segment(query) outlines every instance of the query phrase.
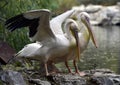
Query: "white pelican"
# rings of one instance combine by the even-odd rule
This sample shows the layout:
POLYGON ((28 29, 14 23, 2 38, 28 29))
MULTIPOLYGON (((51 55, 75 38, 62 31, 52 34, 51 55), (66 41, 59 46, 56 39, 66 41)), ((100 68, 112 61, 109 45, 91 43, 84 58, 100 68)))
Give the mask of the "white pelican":
MULTIPOLYGON (((62 56, 59 58, 60 57, 56 57, 53 59, 54 58, 50 58, 52 62, 56 63, 60 62, 60 59, 61 58, 62 59, 61 62, 65 62, 65 64, 69 72, 69 73, 73 73, 72 72, 69 66, 68 67, 68 62, 66 61, 71 60, 73 60, 73 62, 75 69, 75 73, 77 73, 82 76, 83 75, 85 74, 83 72, 79 72, 78 67, 77 69, 77 65, 76 62, 78 58, 79 60, 80 55, 86 48, 89 42, 90 38, 91 37, 93 44, 94 42, 95 47, 97 47, 96 41, 94 37, 95 37, 93 31, 91 30, 93 30, 90 23, 90 17, 86 12, 82 12, 77 15, 73 14, 72 17, 76 17, 77 18, 76 20, 72 20, 74 23, 72 23, 72 28, 75 28, 80 30, 78 35, 76 39, 78 39, 76 43, 77 45, 77 47, 79 47, 77 51, 74 49, 75 47, 74 45, 71 49, 71 50, 68 55, 62 57, 62 56)), ((66 32, 68 32, 69 27, 70 29, 70 24, 71 20, 69 19, 66 19, 65 22, 63 30, 66 32)), ((68 33, 66 33, 66 38, 67 36, 69 40, 74 39, 68 36, 71 34, 68 33)), ((57 31, 56 29, 55 31, 57 31)))
MULTIPOLYGON (((79 56, 80 58, 80 55, 86 48, 89 42, 91 36, 92 41, 97 49, 97 46, 96 41, 94 37, 95 37, 93 31, 91 30, 93 30, 90 23, 90 17, 86 12, 82 12, 77 15, 73 14, 72 17, 78 18, 74 21, 76 21, 78 26, 77 26, 80 31, 78 34, 79 39, 78 40, 76 43, 80 43, 78 44, 79 46, 78 45, 79 49, 78 51, 80 52, 79 56)), ((79 72, 78 67, 77 69, 76 59, 77 61, 76 55, 74 51, 75 50, 71 51, 71 55, 69 57, 68 55, 68 60, 73 60, 74 68, 75 66, 75 72, 81 75, 84 75, 84 73, 79 72)), ((71 73, 72 72, 68 65, 67 61, 65 61, 65 64, 68 69, 69 72, 71 73)), ((66 21, 67 23, 67 20, 66 21)))
MULTIPOLYGON (((49 75, 47 68, 47 62, 50 61, 58 62, 62 62, 66 60, 65 58, 67 57, 64 57, 70 54, 72 48, 73 51, 73 47, 77 52, 76 48, 77 49, 79 50, 79 45, 76 46, 77 41, 78 41, 77 36, 77 30, 78 30, 76 26, 74 26, 75 24, 72 25, 71 23, 75 23, 72 19, 69 24, 70 24, 68 29, 70 29, 65 33, 69 33, 69 34, 67 37, 70 37, 70 39, 66 38, 65 34, 64 33, 62 29, 62 24, 65 20, 66 19, 71 16, 71 15, 74 11, 75 10, 71 10, 64 13, 55 18, 54 18, 50 21, 49 22, 50 11, 45 9, 40 9, 42 10, 37 10, 31 11, 24 13, 21 14, 7 20, 5 24, 10 31, 14 31, 16 29, 23 27, 29 27, 29 37, 34 41, 38 41, 41 43, 35 43, 29 44, 26 46, 20 51, 15 56, 28 58, 32 59, 36 59, 41 61, 44 62, 45 69, 46 71, 46 75, 49 75), (72 32, 70 33, 68 32, 72 32)), ((79 53, 78 51, 78 55, 79 57, 79 53)))

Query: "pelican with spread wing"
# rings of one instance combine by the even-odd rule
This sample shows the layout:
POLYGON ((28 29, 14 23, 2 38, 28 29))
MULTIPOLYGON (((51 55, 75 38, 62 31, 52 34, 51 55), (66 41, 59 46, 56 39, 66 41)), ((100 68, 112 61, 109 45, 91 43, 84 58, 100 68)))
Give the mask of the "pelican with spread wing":
POLYGON ((49 75, 47 68, 47 62, 49 61, 60 62, 64 62, 71 51, 72 50, 76 50, 78 55, 79 56, 79 49, 78 44, 80 43, 77 43, 79 40, 78 37, 78 28, 75 21, 73 20, 68 20, 70 21, 68 25, 70 27, 66 27, 66 29, 68 29, 65 33, 67 33, 68 34, 67 38, 64 33, 62 29, 62 25, 65 20, 69 17, 71 16, 74 11, 75 10, 70 10, 56 17, 49 21, 50 13, 50 11, 46 9, 43 9, 39 10, 35 10, 26 12, 11 18, 6 21, 5 25, 6 25, 8 30, 13 31, 16 29, 24 27, 29 27, 29 36, 31 40, 41 42, 39 43, 35 43, 29 44, 26 46, 20 51, 15 56, 28 58, 32 59, 36 59, 41 61, 44 62, 45 69, 46 71, 46 75, 49 75), (77 44, 76 46, 76 42, 77 44))
MULTIPOLYGON (((29 35, 30 39, 34 41, 38 41, 39 42, 29 44, 27 45, 20 51, 15 55, 18 57, 23 57, 27 58, 41 60, 39 61, 44 62, 44 64, 46 71, 46 75, 48 75, 49 74, 47 68, 47 62, 59 63, 60 62, 65 62, 65 63, 70 73, 71 71, 67 63, 68 60, 73 60, 73 65, 74 63, 76 73, 80 73, 78 69, 76 64, 76 60, 79 59, 80 55, 85 49, 86 48, 90 38, 90 36, 92 40, 96 47, 97 47, 92 30, 89 20, 89 16, 88 14, 83 12, 78 15, 80 16, 77 16, 77 21, 71 19, 67 19, 73 14, 74 10, 70 10, 56 17, 49 21, 50 13, 50 11, 45 9, 41 9, 43 10, 36 10, 27 12, 16 16, 7 20, 5 24, 10 31, 14 31, 16 29, 23 27, 29 27, 29 35), (62 27, 63 22, 65 23, 63 28, 62 27), (80 29, 80 30, 78 34, 78 29, 80 29), (64 29, 64 33, 63 30, 61 29, 64 29)), ((76 15, 75 16, 76 18, 76 15)))

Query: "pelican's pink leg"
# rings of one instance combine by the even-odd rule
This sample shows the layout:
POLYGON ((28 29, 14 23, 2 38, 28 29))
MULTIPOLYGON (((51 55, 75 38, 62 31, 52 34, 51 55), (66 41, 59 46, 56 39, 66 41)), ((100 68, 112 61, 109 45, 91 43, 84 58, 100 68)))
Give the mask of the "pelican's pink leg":
POLYGON ((84 72, 80 72, 77 66, 76 61, 77 60, 73 60, 73 62, 75 69, 75 73, 79 74, 80 76, 84 76, 86 74, 84 72))
POLYGON ((69 62, 65 61, 65 64, 70 74, 71 73, 72 73, 71 69, 68 65, 68 63, 69 62))
POLYGON ((46 76, 48 76, 49 75, 48 71, 47 64, 46 62, 44 65, 45 66, 46 76))

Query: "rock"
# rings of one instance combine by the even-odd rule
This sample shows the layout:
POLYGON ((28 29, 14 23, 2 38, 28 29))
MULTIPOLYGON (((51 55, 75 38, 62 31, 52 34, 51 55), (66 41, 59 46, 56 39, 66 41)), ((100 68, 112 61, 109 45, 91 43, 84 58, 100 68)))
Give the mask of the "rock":
POLYGON ((65 74, 59 74, 57 75, 52 75, 47 77, 48 80, 51 81, 52 84, 55 85, 86 85, 86 81, 85 78, 80 77, 79 75, 65 74))
POLYGON ((52 75, 47 77, 47 78, 49 82, 50 80, 51 84, 56 85, 120 85, 120 75, 115 74, 114 72, 108 69, 98 69, 94 70, 89 70, 84 72, 87 74, 87 75, 83 77, 80 77, 80 76, 76 74, 77 75, 73 74, 75 75, 71 74, 60 74, 52 75))
POLYGON ((0 63, 1 65, 5 65, 9 63, 10 60, 14 58, 15 57, 13 57, 16 52, 15 49, 14 49, 6 42, 0 41, 0 63))
POLYGON ((120 76, 114 75, 102 75, 100 76, 92 76, 89 81, 89 85, 120 85, 120 76))
POLYGON ((95 5, 89 4, 91 5, 86 6, 85 11, 89 13, 94 13, 99 11, 104 7, 100 5, 95 5))
POLYGON ((33 84, 42 85, 51 85, 51 83, 50 82, 38 79, 30 79, 29 82, 33 84))
POLYGON ((0 80, 4 81, 2 82, 8 85, 26 85, 26 84, 24 80, 22 75, 21 74, 21 73, 15 71, 11 71, 10 70, 6 71, 0 71, 0 80))
POLYGON ((85 5, 81 5, 79 6, 75 6, 71 8, 73 9, 80 12, 83 11, 85 11, 85 5))
POLYGON ((75 12, 78 13, 78 14, 83 11, 87 12, 88 14, 89 12, 90 17, 90 21, 92 25, 103 25, 101 26, 110 25, 120 25, 120 6, 118 2, 117 5, 109 6, 95 5, 89 5, 85 7, 84 5, 83 5, 76 7, 71 8, 77 11, 75 12))
MULTIPOLYGON (((24 80, 22 76, 21 73, 14 71, 1 71, 0 74, 0 80, 1 80, 3 84, 1 84, 1 81, 0 84, 1 85, 26 85, 25 81, 26 79, 27 85, 120 85, 120 75, 115 74, 114 72, 108 69, 96 69, 94 70, 90 70, 84 71, 86 74, 86 76, 81 77, 77 74, 68 74, 62 73, 52 74, 48 76, 41 76, 40 74, 36 73, 32 73, 32 71, 27 72, 23 73, 24 71, 23 72, 21 71, 24 75, 25 76, 24 80)), ((34 72, 37 70, 33 71, 34 72)))
POLYGON ((95 69, 97 70, 93 70, 89 71, 92 73, 88 73, 93 75, 90 75, 88 80, 87 85, 120 85, 120 75, 115 74, 114 72, 108 69, 95 69))
POLYGON ((96 25, 117 25, 115 24, 120 23, 120 14, 119 16, 120 12, 120 11, 117 6, 110 6, 106 7, 102 7, 102 9, 97 12, 90 14, 91 18, 92 16, 91 20, 91 24, 96 25), (94 17, 94 18, 93 19, 93 17, 94 17), (96 23, 95 24, 95 22, 96 22, 96 23))

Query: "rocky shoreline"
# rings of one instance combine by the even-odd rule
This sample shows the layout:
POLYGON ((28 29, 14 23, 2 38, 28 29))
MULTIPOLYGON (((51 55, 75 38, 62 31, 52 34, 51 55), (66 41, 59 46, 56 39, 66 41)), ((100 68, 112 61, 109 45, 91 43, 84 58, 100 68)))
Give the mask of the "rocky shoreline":
POLYGON ((77 6, 72 8, 81 12, 84 11, 88 13, 89 13, 90 17, 90 20, 92 21, 90 21, 92 25, 97 25, 101 26, 110 25, 116 25, 120 26, 120 3, 119 1, 116 5, 110 6, 95 5, 91 5, 93 4, 87 6, 83 5, 77 6))
POLYGON ((38 71, 38 74, 37 72, 33 70, 33 71, 28 70, 19 72, 17 71, 8 70, 4 71, 0 71, 0 85, 120 85, 120 75, 118 75, 108 69, 97 69, 95 70, 90 70, 84 71, 86 74, 86 76, 82 77, 78 76, 80 75, 75 74, 71 74, 61 73, 55 74, 48 76, 40 76, 38 71), (34 73, 35 72, 37 73, 34 73))

